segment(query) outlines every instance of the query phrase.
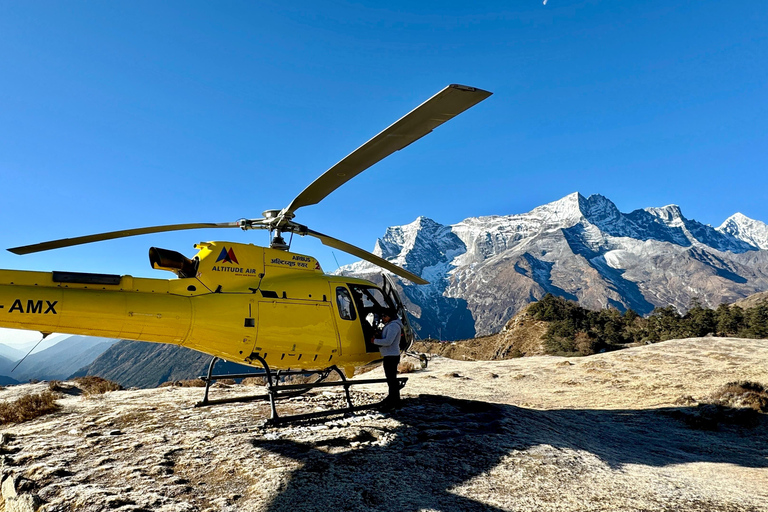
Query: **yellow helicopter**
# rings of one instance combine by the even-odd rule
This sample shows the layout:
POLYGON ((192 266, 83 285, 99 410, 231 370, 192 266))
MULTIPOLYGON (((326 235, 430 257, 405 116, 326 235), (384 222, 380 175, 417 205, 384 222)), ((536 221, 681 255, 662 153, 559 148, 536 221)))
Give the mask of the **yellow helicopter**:
MULTIPOLYGON (((278 417, 273 403, 281 391, 289 394, 307 390, 308 386, 279 384, 281 375, 314 372, 324 377, 336 370, 347 393, 348 410, 354 409, 349 398, 349 384, 372 381, 347 381, 356 368, 381 359, 377 348, 371 341, 382 310, 396 308, 405 326, 401 349, 408 349, 414 338, 404 308, 391 281, 386 277, 382 288, 367 280, 325 274, 316 258, 291 252, 282 234, 316 237, 325 245, 364 259, 417 284, 428 284, 424 279, 367 251, 294 222, 296 210, 320 202, 333 191, 374 164, 432 131, 438 126, 490 96, 490 92, 472 87, 450 84, 330 168, 281 210, 265 210, 261 218, 222 223, 191 223, 138 228, 58 240, 8 249, 19 255, 118 238, 170 231, 209 228, 265 229, 270 232, 270 247, 217 241, 196 244, 197 254, 191 259, 177 252, 151 247, 148 255, 153 268, 175 272, 176 279, 135 278, 128 275, 0 270, 0 327, 39 331, 45 336, 53 332, 175 344, 214 356, 207 375, 207 385, 220 376, 211 375, 217 358, 262 368, 266 374, 273 419, 278 417)), ((209 403, 207 386, 203 405, 209 403)))

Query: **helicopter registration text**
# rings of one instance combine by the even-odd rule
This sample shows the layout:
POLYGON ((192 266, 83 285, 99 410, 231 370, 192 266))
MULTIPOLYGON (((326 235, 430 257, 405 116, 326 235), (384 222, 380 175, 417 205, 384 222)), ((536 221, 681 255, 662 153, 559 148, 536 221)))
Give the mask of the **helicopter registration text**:
MULTIPOLYGON (((28 299, 25 304, 21 299, 15 299, 10 307, 7 311, 9 313, 21 313, 28 314, 26 313, 39 314, 58 314, 55 308, 58 302, 59 301, 38 300, 28 299), (45 307, 43 303, 43 302, 45 302, 45 307)), ((0 305, 0 310, 5 309, 5 305, 0 305)))

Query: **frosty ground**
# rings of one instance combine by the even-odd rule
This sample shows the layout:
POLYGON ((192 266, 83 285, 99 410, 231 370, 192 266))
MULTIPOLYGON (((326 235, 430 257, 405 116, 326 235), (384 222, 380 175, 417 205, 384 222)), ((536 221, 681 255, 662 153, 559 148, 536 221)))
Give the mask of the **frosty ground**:
MULTIPOLYGON (((768 384, 768 340, 701 338, 671 341, 582 358, 542 356, 490 362, 433 358, 426 370, 408 374, 404 408, 391 414, 368 413, 321 423, 272 427, 264 423, 269 407, 262 402, 194 408, 202 389, 174 387, 110 392, 96 397, 63 395, 59 412, 2 429, 2 468, 7 504, 24 496, 42 510, 282 511, 359 510, 401 511, 508 510, 768 510, 768 422, 763 415, 748 423, 739 414, 710 417, 701 404, 728 381, 745 380, 768 384)), ((339 392, 326 391, 279 404, 282 411, 307 411, 342 403, 339 392)), ((357 386, 352 399, 361 404, 380 399, 386 391, 383 385, 357 386)), ((45 388, 39 384, 10 387, 0 391, 0 401, 45 388)), ((253 393, 255 389, 239 385, 211 390, 219 397, 253 393)))

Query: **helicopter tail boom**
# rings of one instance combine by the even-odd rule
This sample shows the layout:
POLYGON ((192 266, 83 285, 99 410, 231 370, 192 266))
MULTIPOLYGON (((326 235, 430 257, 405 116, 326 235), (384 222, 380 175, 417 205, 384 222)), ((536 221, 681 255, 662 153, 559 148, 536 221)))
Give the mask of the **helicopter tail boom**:
POLYGON ((167 294, 144 292, 136 288, 136 281, 154 281, 161 285, 164 280, 140 280, 127 276, 117 276, 90 274, 56 273, 0 270, 0 327, 39 331, 45 333, 51 332, 178 344, 182 344, 189 332, 192 319, 192 310, 189 297, 167 294))

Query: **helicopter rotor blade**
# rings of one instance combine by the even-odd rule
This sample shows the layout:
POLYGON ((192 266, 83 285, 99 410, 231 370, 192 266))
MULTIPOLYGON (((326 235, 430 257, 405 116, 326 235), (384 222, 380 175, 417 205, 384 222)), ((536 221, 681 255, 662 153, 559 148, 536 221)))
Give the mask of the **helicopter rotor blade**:
POLYGON ((167 225, 142 228, 128 229, 72 238, 68 238, 8 249, 12 253, 22 255, 66 247, 113 239, 147 234, 181 230, 217 228, 234 228, 241 227, 241 221, 236 222, 222 223, 194 223, 167 225))
POLYGON ((319 239, 324 245, 335 248, 363 259, 381 267, 399 276, 421 285, 429 284, 429 282, 414 274, 382 258, 355 246, 337 239, 309 229, 302 229, 298 234, 312 236, 319 239))
POLYGON ((384 158, 428 134, 435 128, 490 96, 491 92, 463 85, 451 84, 443 89, 364 144, 325 172, 300 193, 281 213, 290 219, 295 211, 301 207, 316 204, 342 185, 384 158))

